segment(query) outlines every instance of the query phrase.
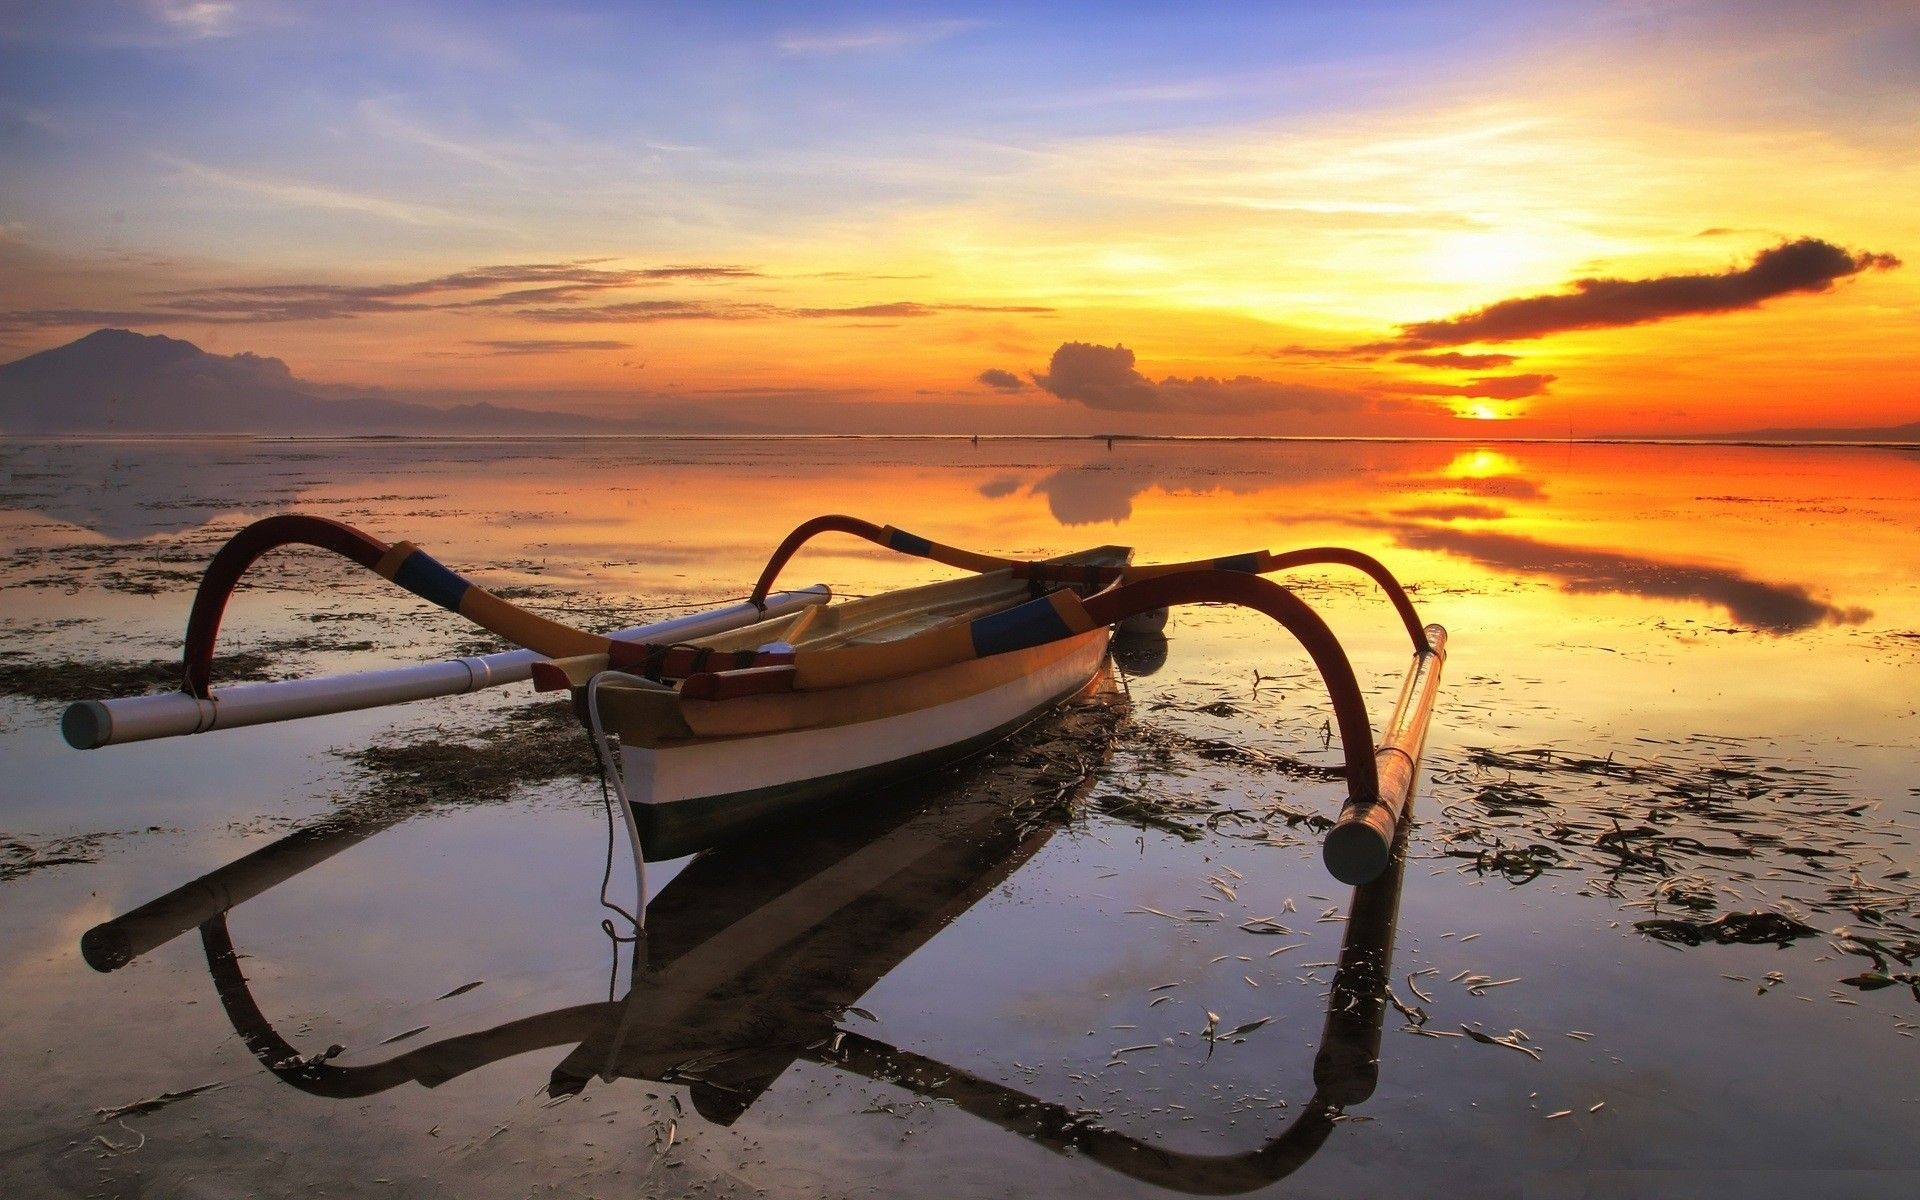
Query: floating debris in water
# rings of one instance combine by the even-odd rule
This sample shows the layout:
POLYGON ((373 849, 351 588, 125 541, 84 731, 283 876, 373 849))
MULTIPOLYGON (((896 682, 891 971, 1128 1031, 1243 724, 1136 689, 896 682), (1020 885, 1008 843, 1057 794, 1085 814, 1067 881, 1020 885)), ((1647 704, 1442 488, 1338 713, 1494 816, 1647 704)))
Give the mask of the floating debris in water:
POLYGON ((120 1106, 96 1109, 96 1116, 103 1122, 130 1116, 147 1114, 185 1099, 208 1092, 223 1089, 228 1085, 223 1082, 215 1082, 184 1089, 164 1092, 157 1096, 120 1106))
POLYGON ((1460 1028, 1462 1033, 1473 1040, 1485 1044, 1505 1046, 1525 1054, 1537 1061, 1543 1058, 1539 1050, 1524 1043, 1524 1036, 1520 1030, 1510 1031, 1506 1036, 1495 1036, 1462 1024, 1460 1028))
POLYGON ((1635 922, 1635 928, 1650 937, 1660 941, 1697 947, 1709 941, 1721 944, 1773 944, 1785 947, 1798 938, 1817 936, 1819 931, 1804 923, 1777 912, 1729 912, 1711 922, 1699 922, 1680 919, 1652 919, 1635 922))

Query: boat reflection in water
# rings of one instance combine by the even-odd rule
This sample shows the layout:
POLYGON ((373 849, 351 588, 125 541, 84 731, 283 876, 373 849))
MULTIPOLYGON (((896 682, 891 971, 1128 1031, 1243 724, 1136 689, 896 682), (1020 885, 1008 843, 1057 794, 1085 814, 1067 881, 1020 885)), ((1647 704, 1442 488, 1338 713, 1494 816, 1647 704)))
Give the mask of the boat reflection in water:
POLYGON ((795 1061, 819 1064, 940 1100, 1055 1151, 1075 1154, 1142 1181, 1194 1194, 1244 1192, 1286 1177, 1320 1149, 1341 1113, 1374 1092, 1404 856, 1404 829, 1386 874, 1355 890, 1315 1065, 1313 1097, 1279 1134, 1256 1151, 1223 1155, 1180 1153, 1101 1127, 1088 1114, 839 1027, 837 1018, 887 974, 1031 859, 1064 824, 1111 741, 1122 705, 1111 695, 1075 708, 962 782, 932 786, 912 804, 858 805, 813 828, 791 828, 712 850, 694 860, 652 900, 631 988, 625 999, 563 1008, 411 1049, 379 1063, 343 1066, 304 1053, 279 1033, 254 1000, 226 925, 225 910, 369 835, 368 829, 302 831, 86 935, 88 960, 107 970, 197 923, 221 1003, 250 1050, 276 1075, 301 1091, 334 1098, 362 1097, 411 1082, 434 1087, 490 1063, 541 1048, 572 1046, 550 1075, 551 1095, 575 1094, 591 1079, 634 1078, 687 1085, 695 1111, 716 1124, 732 1125, 795 1061))

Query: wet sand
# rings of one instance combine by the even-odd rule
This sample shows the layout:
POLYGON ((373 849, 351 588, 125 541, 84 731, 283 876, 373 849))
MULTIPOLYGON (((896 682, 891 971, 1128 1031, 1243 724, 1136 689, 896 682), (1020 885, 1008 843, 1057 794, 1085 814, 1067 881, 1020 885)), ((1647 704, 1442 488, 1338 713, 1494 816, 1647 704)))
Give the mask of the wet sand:
MULTIPOLYGON (((1920 1185, 1920 1006, 1913 667, 1920 661, 1920 456, 1862 449, 1546 446, 652 441, 647 442, 10 444, 0 451, 0 733, 8 774, 0 793, 0 1189, 26 1195, 1121 1195, 1254 1190, 1311 1195, 1891 1195, 1920 1185), (779 835, 654 873, 654 928, 640 960, 601 931, 606 824, 586 738, 524 686, 450 701, 79 754, 58 742, 58 701, 165 687, 199 565, 247 519, 293 509, 405 538, 529 605, 605 629, 740 594, 786 529, 819 511, 851 511, 958 544, 1022 554, 1126 541, 1150 561, 1344 542, 1388 560, 1453 643, 1397 894, 1358 896, 1325 875, 1317 839, 1343 794, 1326 706, 1303 657, 1260 620, 1217 608, 1182 611, 1166 644, 1125 646, 1106 691, 975 765, 779 835), (87 930, 241 859, 206 886, 247 892, 224 916, 100 973, 80 953, 87 930)), ((231 615, 215 682, 350 670, 495 648, 458 620, 320 555, 270 557, 231 615)), ((1405 669, 1404 637, 1378 597, 1336 574, 1296 581, 1348 645, 1379 723, 1405 669)), ((857 595, 941 574, 852 544, 821 543, 787 573, 857 595)))

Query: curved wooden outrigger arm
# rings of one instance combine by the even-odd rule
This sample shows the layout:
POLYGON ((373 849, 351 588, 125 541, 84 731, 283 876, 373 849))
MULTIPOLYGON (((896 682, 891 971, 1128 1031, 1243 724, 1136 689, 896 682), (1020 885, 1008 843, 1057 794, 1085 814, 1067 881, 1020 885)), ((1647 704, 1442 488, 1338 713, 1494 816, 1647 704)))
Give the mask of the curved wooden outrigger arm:
MULTIPOLYGON (((305 545, 333 552, 517 645, 554 659, 604 658, 603 666, 675 679, 722 664, 739 669, 791 661, 786 655, 749 653, 718 655, 682 646, 617 640, 535 614, 480 587, 407 540, 389 544, 344 523, 310 515, 290 514, 259 520, 239 531, 217 553, 202 576, 189 616, 183 659, 185 693, 203 700, 210 696, 212 665, 218 633, 227 604, 246 571, 265 554, 282 546, 305 545)), ((760 596, 755 603, 764 610, 767 598, 760 596)))
POLYGON ((1342 547, 1311 547, 1275 554, 1266 550, 1181 563, 1131 565, 1124 567, 1089 567, 1010 559, 937 543, 899 529, 840 514, 826 514, 800 524, 783 540, 763 569, 748 599, 762 605, 782 570, 798 550, 821 533, 837 532, 859 537, 887 549, 969 571, 1010 570, 1014 578, 1072 586, 1092 592, 1119 582, 1131 583, 1161 576, 1206 571, 1261 575, 1312 565, 1342 565, 1366 574, 1381 588, 1397 612, 1416 650, 1427 648, 1426 632, 1405 588, 1382 563, 1362 552, 1342 547))
POLYGON ((819 534, 831 532, 845 533, 906 555, 928 559, 957 569, 979 573, 1014 567, 1015 560, 979 553, 934 542, 891 526, 883 526, 858 518, 841 514, 826 514, 804 522, 793 530, 776 549, 763 569, 749 597, 754 604, 763 604, 781 570, 799 549, 819 534))

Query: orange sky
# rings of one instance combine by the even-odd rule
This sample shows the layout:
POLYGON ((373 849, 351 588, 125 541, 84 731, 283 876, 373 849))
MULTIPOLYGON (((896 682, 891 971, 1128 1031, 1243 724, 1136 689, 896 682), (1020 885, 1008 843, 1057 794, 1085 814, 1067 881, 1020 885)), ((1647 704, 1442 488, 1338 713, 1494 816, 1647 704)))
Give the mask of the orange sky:
POLYGON ((508 11, 400 6, 335 27, 300 5, 136 5, 112 38, 52 15, 0 25, 0 357, 14 358, 110 324, 280 357, 303 379, 419 397, 627 414, 667 411, 681 427, 970 432, 1390 433, 1535 435, 1674 434, 1778 426, 1876 426, 1920 419, 1920 279, 1916 211, 1920 20, 1907 5, 1552 4, 1522 20, 1500 5, 1360 6, 1336 22, 1310 6, 1193 21, 1117 4, 1104 22, 999 11, 931 20, 894 6, 851 6, 779 29, 728 5, 699 16, 577 5, 534 29, 508 11), (1560 295, 1590 276, 1631 282, 1595 326, 1336 355, 1507 300, 1560 295), (1773 280, 1769 249, 1815 238, 1852 265, 1773 280), (1507 356, 1513 361, 1459 367, 1399 362, 1409 352, 1507 356), (1060 366, 1053 355, 1069 342, 1107 350, 1060 366))

